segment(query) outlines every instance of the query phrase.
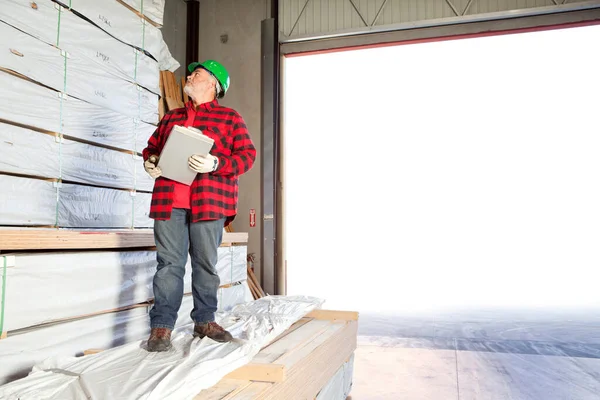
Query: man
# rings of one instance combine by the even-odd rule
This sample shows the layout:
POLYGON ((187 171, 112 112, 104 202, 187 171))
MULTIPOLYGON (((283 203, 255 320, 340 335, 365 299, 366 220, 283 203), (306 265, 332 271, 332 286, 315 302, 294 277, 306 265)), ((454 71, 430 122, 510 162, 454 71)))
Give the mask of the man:
POLYGON ((194 335, 202 338, 206 336, 220 342, 230 341, 233 336, 214 321, 217 308, 217 292, 220 282, 215 268, 218 258, 218 248, 221 244, 223 229, 236 217, 238 190, 238 177, 252 168, 256 155, 256 151, 242 117, 233 109, 221 106, 216 99, 224 96, 230 85, 229 74, 221 64, 211 59, 201 63, 195 62, 188 66, 189 74, 184 90, 191 99, 183 108, 171 110, 165 115, 143 151, 144 165, 149 175, 156 179, 152 197, 150 217, 154 219, 154 230, 158 264, 153 283, 155 302, 150 314, 151 322, 151 332, 148 342, 148 351, 165 351, 171 347, 171 335, 183 297, 184 276, 188 253, 191 257, 192 275, 193 310, 190 315, 195 324, 194 335), (161 177, 161 171, 157 164, 162 149, 172 129, 176 125, 198 128, 206 135, 215 140, 209 156, 193 155, 188 159, 188 166, 197 173, 194 182, 189 186, 161 177))

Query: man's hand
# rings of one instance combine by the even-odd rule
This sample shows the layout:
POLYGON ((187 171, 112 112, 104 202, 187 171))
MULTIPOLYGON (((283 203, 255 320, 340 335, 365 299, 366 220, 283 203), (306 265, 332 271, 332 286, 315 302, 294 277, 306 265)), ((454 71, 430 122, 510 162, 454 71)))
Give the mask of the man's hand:
POLYGON ((153 155, 148 158, 148 160, 144 162, 144 167, 147 173, 154 179, 155 179, 161 176, 162 172, 160 168, 156 166, 158 162, 158 157, 154 155, 153 155))
POLYGON ((206 156, 198 155, 192 155, 188 160, 189 168, 198 173, 205 173, 212 172, 216 170, 219 164, 218 158, 210 154, 206 156))

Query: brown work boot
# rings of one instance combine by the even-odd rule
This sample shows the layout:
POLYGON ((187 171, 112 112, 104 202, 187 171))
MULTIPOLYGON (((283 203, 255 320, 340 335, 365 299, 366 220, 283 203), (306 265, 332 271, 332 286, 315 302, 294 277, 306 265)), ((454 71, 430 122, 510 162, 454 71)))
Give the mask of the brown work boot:
POLYGON ((165 328, 152 328, 150 336, 148 340, 147 350, 151 352, 160 352, 169 350, 171 347, 171 329, 165 328))
POLYGON ((198 337, 203 338, 206 336, 218 342, 228 342, 233 339, 232 335, 215 322, 211 322, 203 324, 195 324, 194 331, 194 337, 198 337))

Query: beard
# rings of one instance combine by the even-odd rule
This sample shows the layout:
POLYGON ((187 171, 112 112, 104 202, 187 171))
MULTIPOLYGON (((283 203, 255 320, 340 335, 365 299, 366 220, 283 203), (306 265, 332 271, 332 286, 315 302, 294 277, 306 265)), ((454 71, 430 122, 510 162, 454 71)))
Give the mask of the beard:
POLYGON ((191 86, 188 84, 186 84, 183 89, 186 94, 192 99, 194 98, 193 94, 193 90, 191 86))

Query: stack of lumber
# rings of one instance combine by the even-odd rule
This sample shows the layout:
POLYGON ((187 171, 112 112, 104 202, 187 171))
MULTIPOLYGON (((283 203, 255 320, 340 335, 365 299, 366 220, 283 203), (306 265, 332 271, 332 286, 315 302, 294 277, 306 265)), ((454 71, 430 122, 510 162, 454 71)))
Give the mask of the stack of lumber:
POLYGON ((333 398, 344 399, 350 391, 353 355, 356 348, 358 313, 354 312, 323 310, 315 310, 304 317, 259 352, 250 363, 230 373, 211 388, 203 390, 196 396, 194 400, 279 399, 329 399, 333 398))
POLYGON ((163 353, 151 353, 144 351, 145 341, 137 341, 115 348, 98 351, 93 348, 83 350, 84 357, 54 357, 38 363, 30 376, 0 387, 0 397, 15 398, 107 399, 124 400, 146 398, 192 399, 206 390, 212 390, 211 398, 220 398, 215 393, 223 392, 220 381, 233 380, 240 384, 233 392, 259 393, 279 399, 298 398, 314 399, 324 390, 330 392, 329 385, 345 363, 349 361, 356 344, 356 313, 343 313, 319 310, 322 300, 306 296, 268 297, 236 306, 233 310, 217 315, 217 321, 232 333, 236 339, 228 343, 218 343, 207 337, 201 339, 192 337, 193 326, 190 321, 176 328, 172 335, 172 348, 163 353))
MULTIPOLYGON (((156 266, 156 253, 151 220, 148 215, 154 181, 144 171, 141 152, 158 123, 163 75, 169 77, 168 94, 180 104, 184 98, 171 73, 180 66, 171 56, 160 31, 165 0, 35 0, 3 0, 0 9, 0 183, 0 359, 0 385, 26 375, 34 364, 49 356, 73 356, 90 347, 110 348, 129 341, 147 338, 149 328, 148 312, 153 302, 152 279, 156 266)), ((227 310, 237 304, 253 299, 247 284, 246 246, 247 233, 225 233, 217 267, 221 283, 218 296, 220 310, 227 310)), ((190 280, 191 268, 188 262, 181 318, 188 318, 192 305, 190 280)))
POLYGON ((159 109, 160 119, 166 111, 169 111, 174 109, 183 107, 184 105, 189 99, 183 88, 185 87, 185 78, 181 78, 181 85, 178 84, 175 75, 170 71, 161 71, 160 80, 160 86, 162 99, 159 103, 159 109))
MULTIPOLYGON (((145 339, 149 333, 149 322, 148 313, 153 303, 152 281, 156 266, 156 252, 151 250, 109 251, 108 250, 79 252, 25 252, 5 253, 0 255, 0 276, 3 282, 0 286, 0 329, 3 333, 0 342, 0 385, 24 376, 31 371, 33 365, 50 356, 76 355, 88 348, 109 348, 131 341, 145 339), (49 341, 43 338, 56 338, 49 341)), ((218 311, 227 311, 236 305, 253 300, 247 285, 246 245, 226 243, 218 249, 219 256, 216 268, 219 276, 221 285, 218 294, 218 311)), ((184 300, 179 313, 180 323, 187 321, 193 305, 191 294, 191 267, 189 259, 184 282, 184 300)), ((242 234, 237 234, 234 239, 240 241, 242 234)))
POLYGON ((150 228, 152 223, 148 216, 153 181, 145 172, 140 154, 159 121, 160 69, 179 67, 169 53, 156 22, 150 23, 153 19, 162 20, 162 13, 152 1, 145 4, 154 12, 152 18, 140 18, 144 13, 144 2, 132 0, 127 4, 114 0, 72 0, 65 2, 46 0, 4 0, 0 9, 0 46, 4 48, 0 60, 0 133, 0 184, 6 190, 0 191, 0 226, 36 227, 47 226, 76 229, 95 228, 150 228))

